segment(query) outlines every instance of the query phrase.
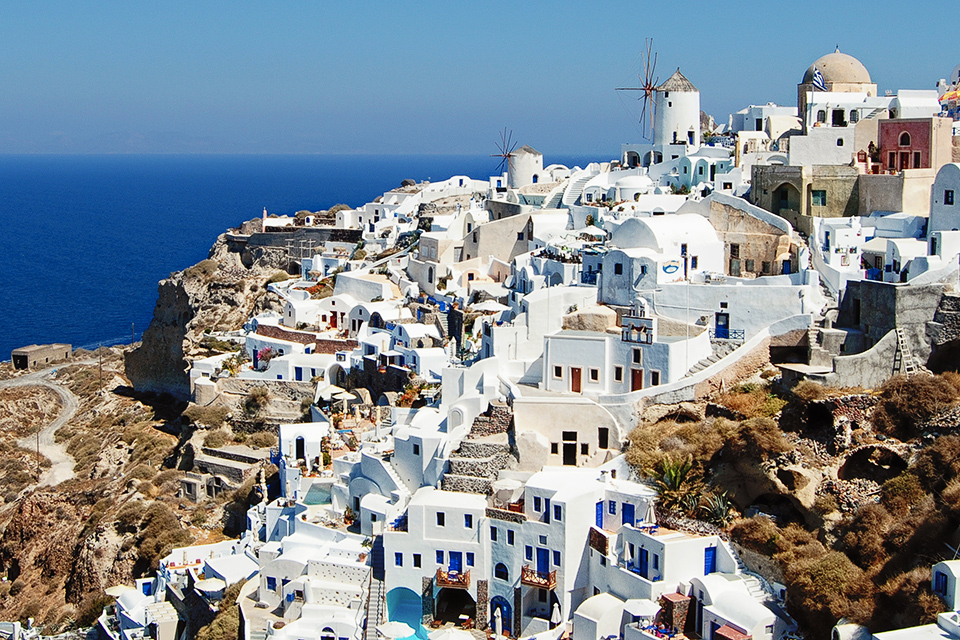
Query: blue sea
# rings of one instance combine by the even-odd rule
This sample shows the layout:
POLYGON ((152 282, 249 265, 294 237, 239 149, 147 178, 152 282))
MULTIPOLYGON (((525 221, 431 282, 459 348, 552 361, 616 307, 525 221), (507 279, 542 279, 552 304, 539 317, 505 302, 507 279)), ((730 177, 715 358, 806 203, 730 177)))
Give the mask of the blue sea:
MULTIPOLYGON (((486 156, 178 155, 93 155, 53 156, 0 155, 0 307, 3 319, 0 335, 0 360, 8 360, 12 349, 34 343, 65 342, 88 348, 139 339, 153 316, 158 281, 207 257, 210 246, 221 232, 260 215, 264 207, 279 215, 326 209, 340 202, 357 207, 398 186, 404 178, 439 181, 458 174, 483 179, 496 172, 497 159, 486 156)), ((543 164, 583 165, 601 158, 547 156, 543 164)))

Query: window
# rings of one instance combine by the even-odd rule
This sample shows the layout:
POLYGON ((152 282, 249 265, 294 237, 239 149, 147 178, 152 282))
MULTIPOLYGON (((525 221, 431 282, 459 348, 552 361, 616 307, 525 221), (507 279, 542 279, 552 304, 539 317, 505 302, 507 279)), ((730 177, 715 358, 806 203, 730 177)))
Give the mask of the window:
POLYGON ((370 517, 371 522, 376 522, 377 520, 377 514, 373 513, 371 513, 371 519, 370 517))
POLYGON ((599 427, 598 430, 598 448, 605 449, 609 448, 609 427, 599 427))
POLYGON ((954 205, 954 190, 944 190, 944 205, 954 205))
POLYGON ((559 443, 553 442, 555 443, 551 443, 551 454, 556 455, 560 454, 559 453, 559 443))
POLYGON ((817 122, 821 123, 825 123, 826 121, 826 111, 824 110, 818 110, 817 115, 817 122))
POLYGON ((395 566, 400 567, 404 566, 403 565, 403 554, 399 552, 395 552, 395 566))
POLYGON ((555 379, 562 379, 563 375, 563 367, 561 366, 554 366, 554 372, 553 374, 555 379))
POLYGON ((277 585, 275 577, 267 577, 266 580, 267 589, 271 591, 276 591, 277 585))
POLYGON ((634 348, 632 355, 632 360, 633 364, 642 364, 642 349, 634 348))
POLYGON ((473 527, 473 515, 471 514, 465 514, 464 517, 464 524, 465 528, 472 529, 473 527))
POLYGON ((413 444, 413 454, 415 455, 419 455, 420 453, 420 448, 419 444, 413 444))
POLYGON ((490 530, 490 540, 496 542, 498 538, 498 531, 497 527, 491 525, 490 530))
POLYGON ((616 514, 616 502, 612 500, 608 500, 608 512, 611 516, 616 514))
POLYGON ((562 440, 566 442, 577 442, 577 431, 562 431, 562 440))
POLYGON ((466 564, 466 565, 471 567, 474 566, 475 556, 474 552, 466 552, 465 556, 466 564))
POLYGON ((547 536, 543 535, 540 535, 538 539, 539 539, 539 544, 542 545, 546 545, 547 543, 547 536))
POLYGON ((510 580, 509 579, 509 574, 506 566, 502 563, 498 563, 495 567, 494 574, 495 578, 506 581, 510 580))
POLYGON ((436 517, 437 526, 441 527, 445 526, 445 513, 443 512, 437 512, 436 517))
POLYGON ((553 515, 554 519, 559 521, 563 518, 561 518, 562 513, 562 509, 561 505, 555 505, 557 504, 553 505, 553 515))
POLYGON ((771 273, 770 272, 770 262, 766 261, 762 262, 762 273, 767 274, 771 273))
POLYGON ((698 268, 698 258, 697 256, 693 256, 692 258, 691 256, 691 261, 690 265, 692 269, 694 269, 698 268))
POLYGON ((477 232, 473 232, 472 235, 472 239, 473 243, 477 243, 477 232))
POLYGON ((553 564, 559 566, 561 563, 561 556, 560 551, 556 550, 554 550, 552 554, 553 558, 553 564))
POLYGON ((614 378, 616 382, 622 382, 623 378, 623 366, 614 366, 614 378))
POLYGON ((655 370, 650 370, 650 376, 651 386, 656 386, 660 384, 660 372, 655 370))
POLYGON ((722 189, 727 190, 732 190, 733 188, 733 183, 731 182, 723 182, 722 185, 722 189))
POLYGON ((413 565, 416 569, 421 567, 421 554, 413 554, 413 565))
POLYGON ((595 368, 590 368, 589 371, 590 382, 599 382, 599 369, 595 368))
POLYGON ((740 248, 739 244, 730 244, 730 257, 734 259, 740 259, 740 248))
POLYGON ((913 168, 921 168, 921 152, 916 150, 913 154, 913 168))
POLYGON ((623 264, 621 263, 615 263, 614 268, 614 273, 617 275, 622 275, 623 271, 623 264))
POLYGON ((539 513, 542 509, 542 502, 541 497, 535 495, 534 500, 534 511, 539 513))
POLYGON ((838 138, 836 144, 838 147, 842 147, 844 144, 844 142, 842 138, 838 138))
POLYGON ((444 554, 443 550, 437 550, 436 553, 436 560, 437 564, 441 564, 442 565, 444 561, 444 554))
POLYGON ((589 447, 588 443, 581 443, 580 448, 581 455, 589 455, 589 447))
POLYGON ((531 545, 526 545, 525 548, 525 558, 529 561, 533 559, 533 549, 531 545))
POLYGON ((522 231, 517 233, 517 240, 520 241, 524 240, 524 234, 522 231))
POLYGON ((507 544, 513 546, 515 541, 514 538, 514 530, 508 529, 507 532, 507 544))
POLYGON ((646 275, 647 273, 647 265, 643 264, 640 268, 640 272, 641 276, 646 275))
POLYGON ((653 554, 653 569, 659 569, 659 555, 657 554, 653 554))
POLYGON ((896 152, 890 152, 888 158, 888 169, 896 169, 896 152))
POLYGON ((899 146, 910 146, 911 142, 911 138, 909 132, 902 132, 899 138, 899 146))
POLYGON ((826 198, 826 190, 812 190, 812 202, 813 206, 826 206, 827 203, 826 198))
POLYGON ((934 578, 934 591, 939 594, 945 596, 947 592, 947 577, 943 572, 937 571, 934 578))

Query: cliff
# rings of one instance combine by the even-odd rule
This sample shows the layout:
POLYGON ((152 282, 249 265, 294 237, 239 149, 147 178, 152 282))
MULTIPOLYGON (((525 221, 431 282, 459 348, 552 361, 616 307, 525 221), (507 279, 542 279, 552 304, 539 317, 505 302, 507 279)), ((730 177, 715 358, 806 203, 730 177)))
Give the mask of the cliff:
POLYGON ((126 354, 125 371, 134 388, 142 392, 168 393, 183 400, 189 396, 188 368, 189 360, 200 355, 199 342, 207 330, 238 330, 250 315, 267 310, 280 308, 280 299, 265 288, 269 278, 286 267, 287 258, 285 249, 273 247, 247 247, 245 243, 228 242, 227 234, 222 234, 213 245, 207 259, 160 282, 154 316, 138 348, 126 354))

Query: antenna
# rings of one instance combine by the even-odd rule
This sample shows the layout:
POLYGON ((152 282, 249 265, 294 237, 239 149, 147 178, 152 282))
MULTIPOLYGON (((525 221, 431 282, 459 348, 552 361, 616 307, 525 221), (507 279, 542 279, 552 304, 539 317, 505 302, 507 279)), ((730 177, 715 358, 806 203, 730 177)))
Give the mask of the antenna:
POLYGON ((642 103, 640 118, 641 132, 644 128, 648 104, 650 105, 650 138, 652 142, 654 127, 654 113, 656 105, 653 95, 660 80, 656 75, 656 67, 658 54, 652 50, 653 39, 648 37, 645 41, 645 52, 641 51, 640 57, 641 61, 641 71, 638 75, 642 85, 638 87, 617 87, 616 91, 641 91, 642 95, 638 98, 642 103))
POLYGON ((500 141, 497 145, 499 153, 495 154, 490 154, 490 157, 500 157, 501 160, 497 168, 497 175, 502 175, 504 166, 508 166, 509 159, 517 146, 517 142, 513 141, 513 130, 508 131, 506 127, 500 133, 500 141))

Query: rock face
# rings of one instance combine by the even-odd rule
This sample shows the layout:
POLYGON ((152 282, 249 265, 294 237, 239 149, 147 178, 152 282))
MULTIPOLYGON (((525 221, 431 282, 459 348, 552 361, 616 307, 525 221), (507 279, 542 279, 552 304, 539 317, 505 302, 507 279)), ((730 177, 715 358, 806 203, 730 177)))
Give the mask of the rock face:
POLYGON ((284 249, 265 247, 238 250, 236 243, 228 243, 225 233, 219 237, 211 249, 208 259, 160 281, 158 291, 159 295, 153 319, 144 334, 141 346, 125 355, 125 373, 138 391, 164 392, 183 399, 189 397, 188 361, 199 354, 198 345, 206 330, 233 330, 239 328, 251 314, 279 308, 279 297, 266 291, 266 281, 287 261, 284 249))

